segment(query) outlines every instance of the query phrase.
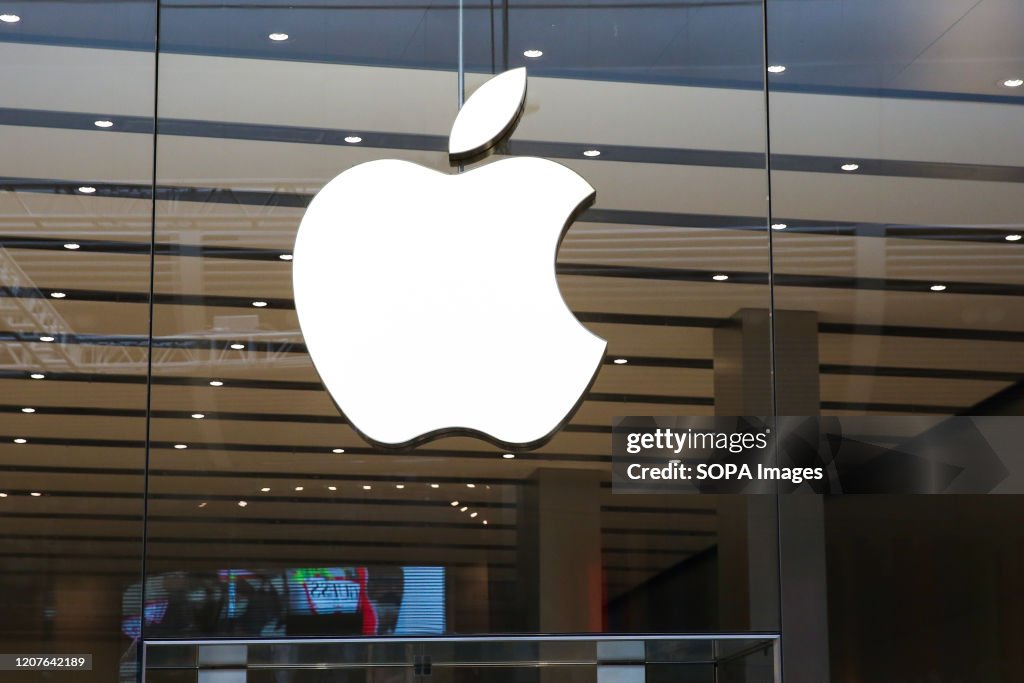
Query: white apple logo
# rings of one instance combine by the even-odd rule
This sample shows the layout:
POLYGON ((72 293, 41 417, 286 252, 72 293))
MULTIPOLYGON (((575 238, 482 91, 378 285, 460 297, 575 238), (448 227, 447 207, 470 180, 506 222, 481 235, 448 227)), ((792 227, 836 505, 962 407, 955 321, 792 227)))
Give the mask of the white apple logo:
MULTIPOLYGON (((301 222, 293 252, 293 285, 298 318, 311 358, 332 398, 357 431, 375 445, 399 449, 452 433, 468 434, 511 448, 530 448, 545 442, 569 419, 596 376, 607 344, 582 326, 563 301, 555 276, 555 257, 560 242, 575 214, 592 200, 596 191, 572 170, 546 159, 522 157, 491 162, 469 172, 448 175, 402 160, 381 160, 360 164, 336 176, 313 198, 301 222)), ((449 147, 452 159, 484 153, 513 128, 525 102, 526 69, 514 69, 487 81, 464 105, 453 126, 449 147)))

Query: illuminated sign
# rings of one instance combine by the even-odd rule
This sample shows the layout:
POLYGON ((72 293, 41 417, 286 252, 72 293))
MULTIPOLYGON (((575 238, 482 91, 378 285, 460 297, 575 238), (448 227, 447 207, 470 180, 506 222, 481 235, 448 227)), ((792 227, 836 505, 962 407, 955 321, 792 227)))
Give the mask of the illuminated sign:
MULTIPOLYGON (((370 441, 388 447, 410 446, 445 434, 468 433, 511 448, 537 445, 551 436, 571 416, 600 366, 607 344, 581 325, 563 301, 555 275, 555 254, 574 215, 595 198, 595 190, 573 170, 546 159, 519 157, 494 161, 465 173, 445 174, 402 160, 377 160, 355 166, 334 178, 314 197, 300 225, 294 249, 293 274, 296 307, 306 345, 323 382, 354 428, 370 441)), ((453 161, 484 153, 512 130, 525 103, 526 70, 517 68, 489 80, 465 103, 452 128, 449 153, 453 161)))

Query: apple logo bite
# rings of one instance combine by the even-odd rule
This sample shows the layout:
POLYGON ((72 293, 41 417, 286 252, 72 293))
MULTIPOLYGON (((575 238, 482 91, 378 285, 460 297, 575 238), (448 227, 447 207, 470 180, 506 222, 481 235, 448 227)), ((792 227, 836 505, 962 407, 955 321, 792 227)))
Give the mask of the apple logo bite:
MULTIPOLYGON (((570 418, 595 378, 607 344, 582 326, 565 304, 556 281, 555 258, 561 239, 575 215, 592 201, 596 192, 584 179, 563 165, 541 158, 517 157, 493 161, 463 173, 445 174, 402 160, 379 160, 360 164, 336 176, 313 198, 301 222, 293 252, 293 283, 296 309, 308 351, 327 390, 355 429, 374 446, 404 449, 444 435, 467 434, 510 448, 533 448, 545 442, 570 418)), ((481 86, 460 110, 448 141, 452 160, 476 157, 488 151, 515 127, 525 102, 526 71, 522 68, 503 73, 481 86)))

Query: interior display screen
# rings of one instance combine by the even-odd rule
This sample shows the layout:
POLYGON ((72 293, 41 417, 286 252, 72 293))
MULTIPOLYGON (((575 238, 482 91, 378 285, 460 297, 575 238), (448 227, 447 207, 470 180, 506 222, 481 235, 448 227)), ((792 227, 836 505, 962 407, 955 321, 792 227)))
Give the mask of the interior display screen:
POLYGON ((139 584, 124 591, 122 627, 124 634, 135 641, 143 630, 148 638, 174 634, 203 635, 239 635, 273 637, 292 635, 417 635, 444 634, 446 625, 445 568, 434 566, 375 566, 361 567, 301 568, 282 570, 227 569, 209 573, 174 572, 148 577, 145 606, 139 615, 139 584))

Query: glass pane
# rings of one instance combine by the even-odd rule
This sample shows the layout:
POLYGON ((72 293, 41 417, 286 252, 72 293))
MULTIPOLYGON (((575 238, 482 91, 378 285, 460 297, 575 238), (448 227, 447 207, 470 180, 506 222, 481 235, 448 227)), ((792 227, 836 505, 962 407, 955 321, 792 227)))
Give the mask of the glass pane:
POLYGON ((761 7, 746 3, 574 3, 514 2, 466 6, 467 95, 502 68, 526 67, 529 74, 528 101, 518 128, 497 157, 535 155, 555 160, 584 177, 596 190, 595 202, 569 227, 557 256, 558 281, 567 304, 588 329, 607 341, 606 359, 589 394, 569 425, 535 454, 508 464, 502 471, 531 483, 520 496, 519 511, 536 516, 517 519, 520 549, 538 547, 508 590, 513 603, 537 606, 525 612, 526 624, 543 632, 606 629, 613 632, 682 632, 776 628, 773 502, 720 496, 613 495, 608 485, 609 426, 616 415, 771 415, 768 264, 761 7), (563 567, 569 557, 588 558, 587 524, 558 510, 557 493, 545 504, 544 488, 581 501, 589 476, 600 483, 600 557, 563 567), (560 598, 588 580, 601 585, 602 614, 588 621, 587 611, 560 598), (576 528, 556 545, 543 546, 546 515, 576 528), (531 579, 540 587, 527 591, 531 579))
MULTIPOLYGON (((897 0, 892 3, 767 0, 775 316, 808 315, 814 327, 817 372, 796 383, 779 382, 780 405, 800 394, 820 393, 820 413, 888 417, 874 437, 888 446, 951 427, 953 415, 1020 415, 1021 344, 1024 341, 1024 211, 1020 203, 1023 155, 1020 78, 1024 78, 1024 43, 1017 28, 1024 19, 1021 3, 897 0)), ((1022 672, 1010 653, 1023 635, 1016 616, 1022 595, 1017 582, 995 567, 1019 566, 1022 537, 1017 520, 1024 514, 1024 503, 1016 497, 943 496, 826 497, 819 507, 793 517, 792 539, 810 531, 819 552, 802 554, 807 566, 820 567, 821 580, 811 589, 827 611, 827 639, 817 645, 830 658, 833 679, 922 678, 935 680, 1013 678, 1022 672), (970 651, 949 645, 969 640, 980 645, 970 651)), ((805 343, 808 337, 777 334, 776 349, 805 343)), ((802 611, 798 621, 821 623, 826 612, 802 611)), ((775 370, 781 377, 792 371, 781 360, 775 370)))
MULTIPOLYGON (((3 383, 0 448, 0 644, 4 653, 93 654, 92 670, 67 674, 80 681, 134 680, 138 631, 139 593, 129 589, 141 576, 146 413, 150 262, 155 9, 153 2, 36 2, 6 2, 0 10, 0 78, 4 83, 0 133, 0 284, 0 377, 3 383)), ((63 674, 4 671, 4 681, 37 681, 63 674)))

